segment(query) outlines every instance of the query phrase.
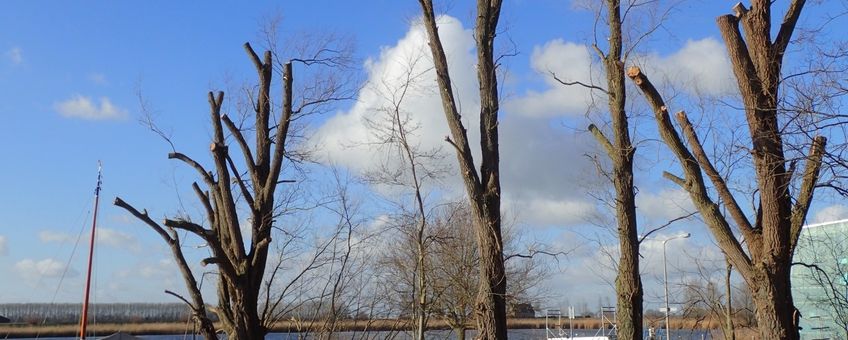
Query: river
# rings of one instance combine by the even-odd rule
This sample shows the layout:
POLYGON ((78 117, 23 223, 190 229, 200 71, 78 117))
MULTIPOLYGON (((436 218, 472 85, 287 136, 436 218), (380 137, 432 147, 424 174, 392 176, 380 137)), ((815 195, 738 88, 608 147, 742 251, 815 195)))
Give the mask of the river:
MULTIPOLYGON (((339 332, 332 339, 347 340, 407 340, 411 339, 410 333, 402 332, 368 332, 364 334, 361 332, 339 332)), ((514 329, 508 331, 509 340, 538 340, 545 339, 545 329, 514 329)), ((708 340, 713 339, 709 331, 703 330, 682 330, 676 331, 672 330, 671 335, 671 340, 708 340)), ((445 330, 427 331, 427 340, 452 340, 457 338, 453 332, 445 330)), ((139 336, 143 339, 150 340, 190 340, 194 338, 190 335, 181 335, 153 335, 147 336, 143 335, 139 336)), ((266 340, 298 340, 298 333, 271 333, 266 336, 266 340)), ((597 330, 574 330, 574 336, 589 336, 600 335, 597 330)), ((51 338, 39 338, 46 340, 77 340, 77 337, 53 337, 51 338)), ((473 339, 474 335, 474 331, 469 331, 466 336, 466 339, 473 339)), ((198 336, 194 339, 202 339, 202 337, 198 336)), ((664 335, 660 333, 664 340, 664 335)), ((101 337, 99 335, 93 338, 101 337)), ((306 337, 309 339, 315 337, 306 337)), ((8 338, 12 340, 17 338, 8 338)))

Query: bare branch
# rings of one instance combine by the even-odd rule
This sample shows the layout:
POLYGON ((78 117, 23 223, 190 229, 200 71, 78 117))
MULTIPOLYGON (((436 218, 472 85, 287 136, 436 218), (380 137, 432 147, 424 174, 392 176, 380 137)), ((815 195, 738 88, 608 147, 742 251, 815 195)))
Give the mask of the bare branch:
POLYGON ((608 138, 604 135, 602 131, 599 130, 595 124, 589 124, 588 129, 599 143, 605 150, 608 156, 611 158, 616 154, 614 146, 611 143, 608 138))
POLYGON ((715 237, 720 247, 746 280, 752 277, 753 273, 750 258, 743 250, 741 245, 734 235, 718 207, 709 196, 697 161, 686 147, 672 124, 671 119, 662 97, 647 77, 638 67, 632 67, 627 70, 627 76, 631 78, 644 95, 654 112, 660 135, 678 159, 684 171, 686 181, 679 179, 674 181, 689 193, 690 197, 715 237))
POLYGON ((572 86, 577 85, 592 90, 597 90, 602 92, 607 95, 610 93, 605 89, 596 85, 588 84, 584 83, 580 81, 566 81, 559 78, 553 71, 549 71, 549 73, 553 78, 555 80, 561 84, 567 86, 572 86))
POLYGON ((717 191, 721 200, 728 209, 731 215, 742 232, 745 238, 749 239, 753 239, 753 228, 735 198, 730 191, 724 179, 715 168, 705 152, 693 126, 686 115, 685 111, 681 111, 676 114, 677 120, 683 130, 684 135, 688 141, 690 148, 700 167, 710 179, 717 191))
POLYGON ((806 1, 804 0, 792 0, 788 9, 785 15, 777 36, 773 44, 774 52, 778 60, 782 60, 783 55, 791 39, 792 34, 795 30, 795 26, 799 18, 806 1))
POLYGON ((201 177, 207 185, 211 187, 215 186, 215 183, 211 173, 204 169, 203 166, 189 157, 181 153, 177 152, 173 152, 168 154, 168 159, 176 159, 180 160, 189 165, 197 170, 201 177))
POLYGON ((797 197, 797 200, 793 208, 791 217, 790 240, 790 249, 794 249, 796 245, 803 225, 806 219, 807 213, 812 202, 812 199, 816 184, 818 180, 821 168, 823 155, 824 155, 827 140, 824 136, 819 136, 814 139, 809 152, 800 190, 797 197))

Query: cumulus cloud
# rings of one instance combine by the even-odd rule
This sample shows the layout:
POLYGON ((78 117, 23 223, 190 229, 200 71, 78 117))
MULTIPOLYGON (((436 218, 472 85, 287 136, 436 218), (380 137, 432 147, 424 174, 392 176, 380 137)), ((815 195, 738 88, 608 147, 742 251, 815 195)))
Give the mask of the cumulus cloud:
POLYGON ((0 235, 0 256, 7 255, 8 253, 8 249, 6 237, 2 235, 0 235))
POLYGON ((835 205, 831 205, 823 208, 816 213, 812 219, 811 223, 822 223, 835 221, 839 220, 848 219, 848 206, 837 204, 835 205))
POLYGON ((80 95, 76 95, 69 99, 55 104, 54 107, 63 117, 87 120, 113 120, 126 118, 128 115, 127 111, 113 104, 109 98, 105 97, 101 97, 98 105, 89 97, 80 95))
POLYGON ((20 261, 15 264, 15 270, 23 277, 28 279, 51 278, 60 277, 67 270, 67 276, 70 277, 76 276, 78 273, 71 268, 67 268, 66 264, 52 258, 48 258, 40 260, 26 259, 20 261))
MULTIPOLYGON (((322 149, 325 163, 334 162, 360 172, 372 169, 386 158, 385 152, 375 152, 375 146, 380 140, 372 128, 375 123, 380 124, 386 114, 384 109, 400 102, 402 114, 411 117, 409 127, 415 126, 409 139, 415 139, 423 151, 445 147, 444 137, 449 135, 435 81, 426 33, 420 21, 412 24, 406 35, 393 46, 383 48, 378 58, 368 59, 365 65, 368 75, 368 80, 358 95, 356 103, 349 111, 340 113, 326 121, 316 132, 311 142, 322 149)), ((474 44, 472 34, 456 19, 445 15, 438 18, 440 35, 447 54, 455 92, 460 101, 465 125, 475 124, 478 105, 470 94, 475 94, 476 80, 473 76, 475 60, 471 50, 474 44)), ((475 129, 468 129, 472 136, 475 129)))
POLYGON ((687 215, 696 210, 695 209, 688 194, 682 189, 675 188, 673 189, 663 189, 658 192, 640 192, 636 197, 637 211, 639 215, 652 221, 663 222, 687 215))
MULTIPOLYGON (((557 39, 535 47, 531 56, 531 65, 537 76, 544 80, 545 88, 540 91, 532 89, 519 96, 507 101, 503 107, 510 112, 531 117, 545 117, 572 116, 586 113, 593 101, 592 96, 599 94, 582 85, 605 87, 605 79, 604 70, 597 64, 593 64, 591 52, 587 46, 557 39), (564 85, 554 78, 554 74, 561 82, 579 82, 583 84, 564 85)), ((721 43, 712 37, 699 40, 688 40, 681 49, 669 55, 650 54, 632 57, 631 63, 640 66, 658 86, 670 86, 693 94, 717 96, 731 94, 735 91, 735 84, 729 60, 721 43)))
POLYGON ((636 63, 646 71, 653 81, 657 81, 694 94, 712 95, 716 96, 732 94, 735 90, 735 83, 730 62, 727 56, 725 47, 716 39, 710 37, 699 40, 688 40, 680 50, 667 56, 661 56, 657 54, 653 54, 637 59, 636 63))
POLYGON ((592 189, 590 184, 595 176, 594 168, 586 154, 597 154, 597 143, 587 134, 553 126, 545 119, 538 119, 511 115, 504 118, 500 124, 501 160, 500 166, 505 206, 509 212, 514 212, 522 222, 546 226, 564 226, 577 224, 583 222, 596 211, 585 191, 592 189))
MULTIPOLYGON (((443 140, 449 134, 436 84, 426 33, 419 23, 414 23, 406 35, 393 46, 383 48, 379 56, 367 61, 368 79, 355 104, 349 111, 337 113, 318 128, 311 143, 324 152, 324 162, 337 164, 362 173, 384 164, 389 156, 374 145, 379 141, 373 132, 374 121, 385 114, 381 109, 391 105, 404 93, 401 110, 414 128, 410 137, 423 150, 443 148, 446 156, 438 166, 451 167, 455 162, 452 152, 443 140), (406 92, 399 91, 407 81, 411 83, 406 92)), ((588 136, 549 122, 547 117, 528 117, 514 114, 505 109, 500 121, 501 180, 504 191, 504 207, 518 215, 522 222, 533 224, 558 225, 579 222, 591 206, 577 183, 588 174, 591 166, 584 154, 595 152, 596 143, 588 136)), ((439 18, 440 34, 446 51, 455 92, 475 157, 479 161, 479 128, 479 104, 476 75, 473 34, 454 18, 443 16, 439 18)), ((457 176, 446 180, 451 187, 461 190, 462 184, 457 176)), ((541 70, 545 61, 538 57, 537 66, 541 70)), ((551 52, 547 52, 545 58, 552 59, 551 52)), ((576 49, 570 45, 565 49, 576 49)))
POLYGON ((591 56, 587 46, 557 39, 540 46, 535 46, 530 58, 532 68, 545 82, 547 89, 543 91, 529 90, 523 95, 505 103, 505 109, 512 113, 524 115, 531 117, 549 117, 580 114, 585 113, 591 103, 592 95, 591 90, 583 86, 577 85, 564 85, 557 81, 553 76, 564 82, 580 82, 587 85, 597 82, 599 71, 593 71, 591 56))
POLYGON ((546 198, 523 200, 517 200, 508 197, 504 199, 504 204, 510 211, 517 211, 518 217, 523 221, 535 224, 548 226, 553 225, 572 225, 584 222, 595 209, 591 203, 578 198, 572 199, 566 198, 544 199, 546 198))
POLYGON ((13 63, 14 64, 20 64, 24 62, 23 53, 22 49, 19 47, 12 47, 12 48, 8 50, 5 54, 9 61, 13 63))
POLYGON ((662 275, 663 269, 662 259, 663 255, 663 241, 675 238, 666 243, 666 256, 668 261, 669 267, 675 267, 680 271, 689 272, 693 272, 697 269, 696 264, 692 261, 697 257, 699 261, 712 260, 723 260, 723 257, 717 248, 713 246, 703 246, 694 238, 684 238, 682 237, 685 232, 668 232, 653 235, 642 242, 640 246, 640 253, 645 260, 640 262, 642 262, 640 270, 645 274, 656 276, 662 275))

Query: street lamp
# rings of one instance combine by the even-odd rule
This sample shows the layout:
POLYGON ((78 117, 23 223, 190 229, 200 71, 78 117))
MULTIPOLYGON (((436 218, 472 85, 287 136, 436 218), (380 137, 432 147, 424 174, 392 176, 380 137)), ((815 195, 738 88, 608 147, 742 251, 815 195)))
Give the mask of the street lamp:
POLYGON ((670 237, 664 240, 663 241, 663 255, 664 277, 665 303, 665 312, 666 334, 666 339, 669 340, 670 338, 669 321, 669 303, 668 280, 667 268, 666 253, 666 246, 667 242, 676 239, 681 239, 690 237, 690 233, 686 233, 675 236, 670 237))

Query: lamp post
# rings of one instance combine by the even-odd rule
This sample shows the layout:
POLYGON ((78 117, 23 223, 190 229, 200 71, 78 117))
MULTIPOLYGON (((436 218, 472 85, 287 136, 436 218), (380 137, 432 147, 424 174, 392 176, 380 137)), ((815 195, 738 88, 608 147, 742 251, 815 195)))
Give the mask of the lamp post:
POLYGON ((666 334, 666 339, 670 340, 669 319, 669 311, 670 313, 669 304, 668 279, 667 267, 666 252, 666 246, 667 242, 676 239, 681 239, 690 237, 690 233, 686 233, 675 236, 670 237, 664 240, 663 241, 663 255, 664 277, 665 303, 665 312, 666 334))

